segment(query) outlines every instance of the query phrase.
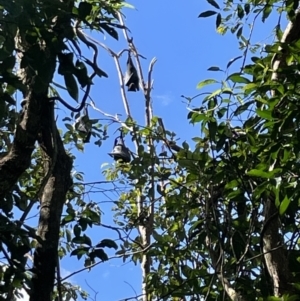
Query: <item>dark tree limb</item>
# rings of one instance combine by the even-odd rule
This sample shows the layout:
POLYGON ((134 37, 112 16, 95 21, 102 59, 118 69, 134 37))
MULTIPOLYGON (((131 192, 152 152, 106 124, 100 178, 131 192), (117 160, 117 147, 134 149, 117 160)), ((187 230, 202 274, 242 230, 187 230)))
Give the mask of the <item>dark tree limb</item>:
POLYGON ((15 135, 12 146, 7 155, 0 159, 0 201, 2 201, 6 193, 10 191, 10 190, 24 171, 30 166, 32 152, 33 152, 38 133, 40 129, 40 125, 42 114, 42 102, 46 99, 47 93, 43 94, 36 94, 31 90, 26 96, 28 100, 26 107, 23 111, 16 127, 15 135))
MULTIPOLYGON (((3 201, 5 194, 9 192, 13 186, 18 180, 21 175, 30 165, 32 153, 35 147, 36 140, 41 127, 41 121, 43 118, 43 112, 44 106, 47 105, 48 84, 41 85, 40 82, 41 78, 35 73, 33 75, 30 66, 26 67, 18 70, 18 75, 24 87, 23 96, 26 101, 19 119, 17 123, 13 141, 10 149, 7 155, 0 158, 0 201, 3 201)), ((51 81, 55 70, 56 61, 55 60, 55 55, 49 56, 49 49, 41 46, 38 51, 34 45, 35 54, 39 55, 41 68, 47 69, 49 78, 47 80, 51 81)), ((20 64, 23 58, 32 56, 32 50, 24 40, 19 35, 16 39, 16 47, 22 50, 17 56, 20 64)))
POLYGON ((41 239, 43 243, 38 243, 34 255, 34 260, 32 284, 32 293, 29 301, 51 301, 55 277, 55 271, 57 264, 59 237, 61 215, 65 201, 67 192, 71 185, 71 179, 72 159, 66 153, 60 136, 53 118, 53 104, 49 104, 44 113, 44 117, 42 125, 42 130, 40 134, 39 141, 44 159, 45 176, 47 181, 41 196, 40 216, 37 234, 41 239))

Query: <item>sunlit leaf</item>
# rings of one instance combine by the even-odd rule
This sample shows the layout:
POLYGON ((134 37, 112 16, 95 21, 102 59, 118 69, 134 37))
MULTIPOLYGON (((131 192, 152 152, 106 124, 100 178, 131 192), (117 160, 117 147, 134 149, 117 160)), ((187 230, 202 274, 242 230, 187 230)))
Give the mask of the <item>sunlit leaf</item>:
POLYGON ((238 73, 233 73, 235 74, 231 74, 227 79, 228 80, 230 80, 234 82, 235 83, 243 83, 247 84, 250 83, 250 80, 245 77, 242 76, 238 73))
POLYGON ((279 209, 279 214, 282 215, 285 213, 288 208, 290 203, 290 200, 286 195, 284 199, 280 204, 279 209))
POLYGON ((201 81, 203 82, 198 83, 197 88, 198 89, 200 89, 204 87, 205 86, 212 84, 218 83, 218 81, 214 79, 207 79, 205 80, 201 81))
POLYGON ((272 112, 271 110, 265 110, 257 109, 256 111, 258 115, 259 116, 263 118, 268 120, 272 120, 273 119, 272 112))
POLYGON ((260 178, 271 179, 275 178, 276 174, 278 173, 283 169, 274 169, 273 171, 269 171, 269 172, 257 169, 253 169, 248 172, 247 171, 247 175, 260 178))

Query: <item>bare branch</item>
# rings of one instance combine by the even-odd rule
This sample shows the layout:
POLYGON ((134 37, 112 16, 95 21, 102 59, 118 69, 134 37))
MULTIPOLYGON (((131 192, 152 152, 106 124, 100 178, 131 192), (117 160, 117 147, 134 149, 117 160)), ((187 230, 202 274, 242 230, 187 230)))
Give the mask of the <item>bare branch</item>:
POLYGON ((123 75, 121 67, 119 61, 120 56, 126 51, 130 51, 126 49, 124 49, 117 54, 107 46, 105 44, 101 43, 88 35, 82 32, 83 36, 87 38, 103 48, 113 57, 116 67, 119 79, 120 85, 121 94, 125 111, 127 116, 132 117, 131 115, 130 108, 127 97, 125 91, 124 75, 123 75))
POLYGON ((133 131, 133 128, 128 126, 122 121, 119 119, 118 115, 112 115, 108 113, 106 113, 100 109, 96 107, 94 102, 92 101, 91 100, 90 104, 92 108, 96 111, 97 111, 103 115, 110 118, 111 119, 115 122, 121 124, 122 126, 123 127, 129 130, 129 131, 133 131))
POLYGON ((142 69, 140 61, 138 52, 133 42, 133 38, 129 38, 127 30, 125 26, 123 18, 121 13, 119 11, 118 14, 118 18, 120 23, 123 27, 123 33, 126 40, 130 48, 133 52, 134 54, 137 66, 138 72, 139 77, 142 84, 141 85, 142 90, 145 96, 145 84, 142 69))

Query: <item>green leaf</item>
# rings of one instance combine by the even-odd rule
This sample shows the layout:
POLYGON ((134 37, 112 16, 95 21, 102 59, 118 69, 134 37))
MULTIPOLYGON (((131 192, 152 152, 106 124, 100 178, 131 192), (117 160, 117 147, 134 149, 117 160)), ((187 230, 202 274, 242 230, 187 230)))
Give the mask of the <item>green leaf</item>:
POLYGON ((100 27, 105 30, 108 34, 117 40, 118 40, 118 32, 113 28, 106 23, 100 23, 100 27))
POLYGON ((269 16, 272 11, 272 6, 267 4, 266 4, 263 11, 262 22, 266 22, 265 21, 269 16))
POLYGON ((78 102, 78 88, 77 83, 74 76, 72 74, 68 73, 67 72, 64 76, 65 84, 69 94, 72 98, 78 102))
MULTIPOLYGON (((217 89, 217 90, 211 93, 210 95, 205 98, 205 100, 209 100, 210 99, 215 98, 215 96, 220 95, 223 91, 223 93, 225 92, 221 89, 217 89)), ((216 107, 214 106, 213 106, 211 107, 216 107)))
POLYGON ((84 20, 85 20, 87 16, 89 16, 91 12, 93 7, 92 4, 91 4, 87 2, 83 2, 83 1, 79 3, 78 9, 78 13, 81 19, 84 20))
POLYGON ((213 66, 207 69, 209 71, 222 71, 219 67, 215 66, 213 66))
POLYGON ((283 170, 281 169, 277 168, 279 169, 275 169, 272 171, 267 172, 262 170, 257 169, 253 169, 248 172, 247 171, 247 175, 261 178, 270 179, 274 179, 277 173, 278 173, 283 170))
POLYGON ((284 199, 280 204, 279 211, 280 216, 281 215, 283 215, 286 211, 289 206, 290 202, 290 200, 286 195, 284 199))
POLYGON ((200 18, 204 18, 212 16, 218 13, 214 11, 206 11, 202 13, 197 17, 200 18))
POLYGON ((110 239, 103 239, 103 240, 95 246, 98 248, 103 248, 105 247, 117 249, 118 247, 116 243, 114 243, 116 242, 110 239))
POLYGON ((251 93, 251 92, 256 90, 257 88, 257 84, 255 83, 250 83, 246 85, 243 87, 243 88, 246 94, 247 93, 251 93))
POLYGON ((238 16, 241 20, 244 16, 244 11, 243 7, 239 4, 238 3, 237 12, 238 16))
POLYGON ((246 13, 248 15, 250 11, 250 4, 248 3, 247 2, 244 6, 244 10, 246 13))
POLYGON ((243 30, 243 26, 241 26, 238 30, 236 34, 236 35, 239 39, 242 35, 243 30))
POLYGON ((193 269, 186 265, 182 266, 181 265, 181 270, 183 275, 187 278, 191 278, 191 274, 193 270, 193 269))
POLYGON ((89 84, 91 83, 91 81, 88 75, 88 72, 86 67, 84 63, 77 60, 75 66, 76 67, 74 71, 74 73, 79 83, 83 88, 89 84))
POLYGON ((87 236, 84 234, 83 236, 79 237, 74 237, 72 240, 73 243, 81 244, 85 244, 89 246, 93 245, 92 244, 91 239, 87 236))
POLYGON ((222 20, 221 14, 219 12, 216 18, 216 26, 217 30, 218 28, 221 24, 222 20))
POLYGON ((233 73, 235 74, 231 74, 227 79, 228 80, 230 80, 235 83, 243 83, 247 84, 250 83, 250 80, 245 77, 241 76, 240 73, 233 73))
POLYGON ((63 218, 61 223, 63 224, 61 225, 64 225, 72 221, 74 221, 75 217, 75 215, 71 214, 68 215, 63 218))
POLYGON ((275 31, 276 29, 276 36, 277 40, 281 40, 283 35, 283 31, 281 30, 280 25, 277 25, 275 31))
POLYGON ((205 86, 212 84, 218 83, 219 82, 214 79, 208 79, 204 80, 199 83, 198 82, 197 89, 200 89, 204 87, 205 86))
POLYGON ((227 70, 234 62, 243 57, 244 56, 239 56, 237 57, 236 57, 230 60, 227 65, 226 68, 227 70))
MULTIPOLYGON (((298 301, 299 299, 299 295, 298 294, 296 295, 286 295, 287 298, 285 299, 288 301, 298 301)), ((292 285, 296 287, 296 285, 294 284, 292 285)))
POLYGON ((102 77, 108 77, 108 75, 95 64, 89 60, 88 59, 84 59, 84 60, 86 63, 87 64, 92 67, 98 76, 100 77, 104 76, 102 77))
POLYGON ((66 229, 65 231, 65 235, 68 243, 71 242, 72 237, 71 233, 69 229, 66 229))
POLYGON ((153 231, 153 236, 154 240, 155 240, 159 243, 161 243, 163 240, 162 236, 160 235, 155 231, 153 231))
POLYGON ((189 150, 189 145, 185 140, 182 144, 183 149, 188 150, 189 150))
POLYGON ((76 237, 80 237, 81 231, 81 227, 79 225, 75 225, 73 229, 74 234, 76 237))
POLYGON ((268 110, 264 110, 258 109, 256 111, 257 115, 267 120, 273 120, 272 111, 268 110))
POLYGON ((236 180, 231 180, 233 181, 228 182, 225 187, 226 189, 230 189, 238 187, 240 185, 240 181, 236 180))
POLYGON ((219 5, 217 4, 218 3, 213 0, 207 0, 207 2, 213 6, 218 9, 220 9, 219 5))
POLYGON ((102 261, 106 261, 108 260, 108 256, 107 255, 104 251, 103 249, 99 249, 95 250, 90 253, 89 252, 89 256, 93 262, 96 257, 98 258, 102 261))
POLYGON ((208 122, 209 135, 209 139, 214 142, 216 141, 216 135, 217 131, 218 127, 217 129, 217 124, 214 120, 213 122, 208 122))
POLYGON ((86 247, 81 247, 77 249, 76 249, 71 252, 70 256, 77 256, 78 260, 79 259, 84 255, 87 254, 90 248, 86 247))
POLYGON ((68 73, 73 73, 75 68, 73 63, 73 59, 74 55, 73 53, 69 53, 65 54, 60 54, 58 55, 59 61, 58 73, 61 75, 64 75, 68 73))
POLYGON ((162 196, 165 196, 166 194, 164 190, 162 189, 162 185, 158 184, 157 183, 156 188, 157 192, 162 196))

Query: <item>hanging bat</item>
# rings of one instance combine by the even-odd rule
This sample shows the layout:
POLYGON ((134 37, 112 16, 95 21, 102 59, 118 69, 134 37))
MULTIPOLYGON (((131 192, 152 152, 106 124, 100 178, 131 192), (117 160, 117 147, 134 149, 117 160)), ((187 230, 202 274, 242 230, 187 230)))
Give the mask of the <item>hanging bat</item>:
POLYGON ((139 91, 139 79, 136 68, 135 67, 133 64, 130 54, 130 52, 128 52, 127 69, 126 77, 126 81, 125 85, 128 87, 128 91, 130 91, 134 92, 139 91))

